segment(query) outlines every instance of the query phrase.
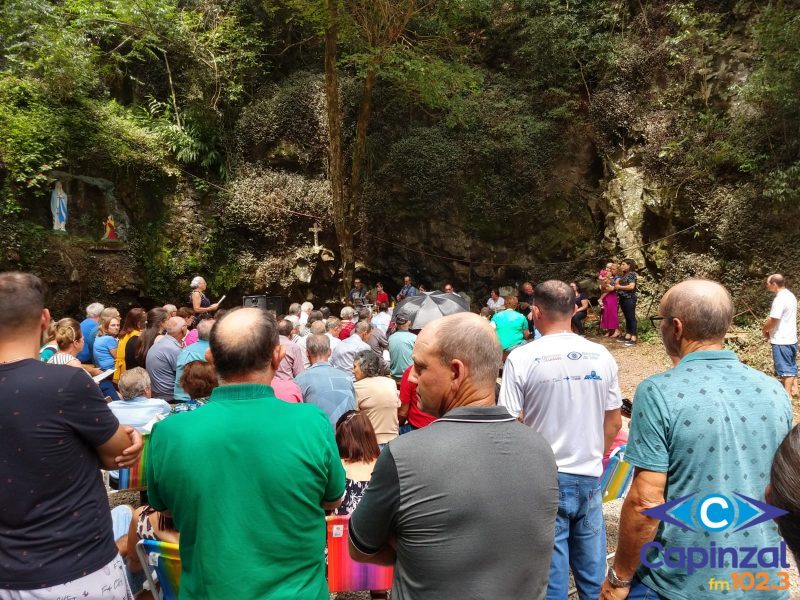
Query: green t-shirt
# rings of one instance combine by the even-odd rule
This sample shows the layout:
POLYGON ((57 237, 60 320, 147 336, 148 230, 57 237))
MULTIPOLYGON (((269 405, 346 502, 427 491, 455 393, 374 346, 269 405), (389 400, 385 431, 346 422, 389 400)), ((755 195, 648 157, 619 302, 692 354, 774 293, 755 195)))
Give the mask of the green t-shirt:
MULTIPOLYGON (((637 467, 667 474, 665 503, 692 494, 693 511, 708 494, 721 494, 735 502, 734 492, 764 502, 764 489, 768 482, 772 459, 778 446, 791 428, 792 414, 789 398, 778 381, 742 364, 732 351, 698 351, 685 356, 674 369, 647 378, 636 388, 629 438, 624 459, 637 467)), ((785 592, 726 591, 724 595, 709 589, 709 579, 730 581, 732 569, 770 572, 771 583, 779 583, 774 569, 740 569, 701 567, 689 576, 686 568, 663 566, 651 569, 641 566, 637 574, 648 587, 671 599, 710 598, 714 597, 774 599, 787 597, 785 592)), ((654 540, 666 547, 699 547, 708 550, 712 541, 723 547, 776 547, 780 541, 774 521, 770 521, 735 532, 740 522, 724 531, 710 533, 697 525, 694 531, 661 521, 654 540)))
POLYGON ((322 502, 338 500, 344 493, 345 479, 332 428, 325 413, 314 405, 286 403, 276 398, 271 387, 254 384, 221 385, 213 391, 210 402, 197 410, 173 415, 154 426, 146 464, 149 503, 158 510, 170 509, 179 532, 182 569, 180 599, 194 598, 223 599, 229 598, 310 599, 328 600, 324 556, 326 528, 322 502))
POLYGON ((495 325, 497 334, 503 350, 507 350, 517 345, 521 344, 525 341, 524 332, 529 330, 528 322, 525 316, 515 310, 507 309, 497 313, 493 316, 492 321, 495 325))

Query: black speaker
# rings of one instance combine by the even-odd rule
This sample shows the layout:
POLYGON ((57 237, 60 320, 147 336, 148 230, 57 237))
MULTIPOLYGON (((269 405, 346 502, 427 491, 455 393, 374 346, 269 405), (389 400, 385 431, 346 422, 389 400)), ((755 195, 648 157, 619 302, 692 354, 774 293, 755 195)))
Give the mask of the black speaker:
POLYGON ((247 296, 243 297, 243 307, 266 309, 267 307, 267 297, 264 295, 258 295, 254 296, 247 296))
POLYGON ((257 308, 274 311, 278 315, 285 314, 284 310, 284 299, 279 296, 272 297, 264 295, 257 295, 253 296, 247 296, 243 297, 243 306, 248 307, 257 308))

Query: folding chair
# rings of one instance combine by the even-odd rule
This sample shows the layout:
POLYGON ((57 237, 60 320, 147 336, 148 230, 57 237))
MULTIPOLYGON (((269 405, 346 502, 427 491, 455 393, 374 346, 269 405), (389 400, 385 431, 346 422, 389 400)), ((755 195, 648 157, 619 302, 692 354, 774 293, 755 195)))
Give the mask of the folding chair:
POLYGON ((156 600, 178 600, 181 571, 181 565, 179 553, 179 545, 155 540, 140 540, 136 546, 136 551, 146 576, 151 592, 156 600))
POLYGON ((118 490, 141 491, 146 491, 147 487, 147 483, 145 471, 145 463, 149 450, 150 434, 142 434, 143 446, 139 461, 135 466, 119 469, 118 473, 119 477, 118 484, 118 490))
POLYGON ((375 590, 388 590, 392 588, 393 567, 382 566, 356 562, 349 557, 348 538, 349 515, 345 516, 333 516, 327 517, 328 576, 328 585, 330 593, 343 592, 351 592, 375 590))
POLYGON ((624 453, 627 445, 622 445, 617 448, 611 453, 608 464, 602 475, 601 481, 602 499, 603 503, 611 501, 625 497, 631 484, 634 469, 632 465, 624 460, 624 453))

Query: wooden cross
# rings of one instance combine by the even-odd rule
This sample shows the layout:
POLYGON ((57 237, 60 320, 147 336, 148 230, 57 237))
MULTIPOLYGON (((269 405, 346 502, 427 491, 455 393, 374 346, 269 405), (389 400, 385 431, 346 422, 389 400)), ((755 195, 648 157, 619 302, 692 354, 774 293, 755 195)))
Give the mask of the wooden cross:
POLYGON ((314 237, 314 251, 317 252, 323 248, 319 244, 318 236, 319 232, 323 231, 316 222, 313 227, 308 230, 308 231, 313 233, 314 237))

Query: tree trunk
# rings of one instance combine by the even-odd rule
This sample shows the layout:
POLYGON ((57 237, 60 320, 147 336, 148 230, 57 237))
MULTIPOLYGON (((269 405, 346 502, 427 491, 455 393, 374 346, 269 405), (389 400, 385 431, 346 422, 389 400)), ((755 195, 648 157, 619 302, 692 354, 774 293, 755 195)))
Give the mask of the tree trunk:
POLYGON ((350 217, 349 201, 345 194, 342 148, 342 117, 340 108, 337 63, 338 14, 338 0, 326 0, 328 24, 325 34, 325 92, 326 98, 329 142, 328 153, 328 168, 331 187, 333 213, 335 229, 340 249, 340 260, 342 268, 342 289, 345 298, 354 274, 353 222, 350 217))
POLYGON ((348 206, 351 219, 357 219, 357 208, 360 204, 361 196, 361 179, 365 158, 367 132, 371 110, 371 103, 376 75, 376 70, 373 66, 368 71, 363 87, 356 127, 356 133, 352 161, 350 187, 350 199, 348 206))

